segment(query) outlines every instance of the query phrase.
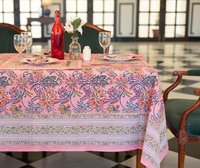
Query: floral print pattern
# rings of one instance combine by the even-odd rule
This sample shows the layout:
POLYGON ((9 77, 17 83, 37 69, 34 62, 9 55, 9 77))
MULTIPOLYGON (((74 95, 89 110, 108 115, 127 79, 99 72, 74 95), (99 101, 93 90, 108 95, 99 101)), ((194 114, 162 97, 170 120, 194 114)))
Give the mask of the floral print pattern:
MULTIPOLYGON (((29 112, 34 113, 46 114, 58 112, 63 113, 63 107, 70 108, 70 111, 76 113, 97 113, 101 112, 106 113, 136 113, 144 113, 149 111, 149 109, 153 95, 159 95, 160 90, 158 86, 157 74, 150 68, 137 69, 137 73, 134 72, 135 68, 127 70, 118 70, 109 68, 109 71, 102 71, 102 67, 95 67, 90 71, 83 71, 79 70, 75 71, 47 70, 22 70, 18 71, 4 70, 0 70, 0 88, 2 88, 0 91, 1 98, 0 105, 0 110, 3 114, 7 108, 7 113, 11 112, 9 110, 13 103, 18 105, 25 113, 29 112)), ((161 97, 154 97, 153 102, 160 101, 161 97)), ((13 108, 12 111, 16 109, 16 112, 20 110, 17 108, 13 108)))

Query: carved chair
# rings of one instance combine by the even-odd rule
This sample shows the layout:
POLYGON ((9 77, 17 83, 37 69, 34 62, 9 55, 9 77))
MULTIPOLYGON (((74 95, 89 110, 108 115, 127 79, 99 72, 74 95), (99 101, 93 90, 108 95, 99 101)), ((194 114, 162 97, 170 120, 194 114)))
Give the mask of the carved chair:
POLYGON ((174 83, 170 86, 164 91, 164 97, 166 116, 167 123, 168 127, 177 139, 178 143, 178 168, 184 168, 185 153, 186 145, 189 142, 200 142, 200 88, 195 88, 194 90, 194 94, 198 95, 197 100, 194 100, 179 98, 168 99, 168 97, 169 93, 181 83, 183 77, 186 76, 196 76, 200 76, 200 70, 190 70, 186 71, 176 71, 172 74, 177 77, 174 83))
POLYGON ((24 30, 22 30, 16 26, 11 24, 5 23, 0 23, 0 53, 12 53, 17 52, 14 47, 13 42, 14 33, 15 34, 19 34, 24 30))
MULTIPOLYGON (((103 31, 104 32, 111 32, 100 28, 97 26, 90 23, 86 23, 86 24, 82 26, 83 32, 83 34, 78 36, 79 38, 78 42, 79 42, 81 46, 81 50, 83 50, 84 46, 90 46, 92 54, 93 53, 103 53, 103 49, 100 45, 98 41, 99 32, 103 31)), ((69 52, 69 44, 70 44, 72 40, 71 41, 71 37, 65 30, 64 40, 64 44, 65 52, 69 52)), ((109 46, 106 51, 107 53, 109 49, 109 46)))

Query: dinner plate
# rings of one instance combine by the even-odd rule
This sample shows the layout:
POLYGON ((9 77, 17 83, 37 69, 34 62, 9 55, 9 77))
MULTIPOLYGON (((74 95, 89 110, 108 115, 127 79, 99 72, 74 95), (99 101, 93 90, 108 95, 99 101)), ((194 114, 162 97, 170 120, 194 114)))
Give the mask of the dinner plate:
POLYGON ((43 65, 50 64, 58 62, 58 59, 47 57, 49 58, 46 58, 42 59, 37 57, 34 57, 30 58, 24 58, 19 61, 22 63, 24 63, 38 66, 41 65, 43 65))
POLYGON ((131 61, 135 59, 137 59, 133 56, 128 54, 111 54, 107 55, 104 59, 104 60, 111 61, 122 62, 131 61))

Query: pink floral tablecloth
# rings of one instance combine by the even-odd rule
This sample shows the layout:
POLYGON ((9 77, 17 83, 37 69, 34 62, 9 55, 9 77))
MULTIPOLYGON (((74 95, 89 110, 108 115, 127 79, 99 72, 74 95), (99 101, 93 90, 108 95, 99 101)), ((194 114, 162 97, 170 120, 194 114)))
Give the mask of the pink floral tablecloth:
POLYGON ((72 61, 69 65, 65 59, 52 64, 37 66, 21 63, 19 55, 13 54, 0 54, 0 151, 125 151, 137 149, 142 149, 142 157, 141 162, 146 166, 151 168, 160 166, 160 162, 166 154, 168 150, 168 144, 166 134, 166 126, 164 106, 158 76, 154 69, 146 63, 142 56, 136 56, 135 60, 124 62, 115 62, 102 60, 101 55, 93 55, 92 61, 88 63, 80 61, 72 61))

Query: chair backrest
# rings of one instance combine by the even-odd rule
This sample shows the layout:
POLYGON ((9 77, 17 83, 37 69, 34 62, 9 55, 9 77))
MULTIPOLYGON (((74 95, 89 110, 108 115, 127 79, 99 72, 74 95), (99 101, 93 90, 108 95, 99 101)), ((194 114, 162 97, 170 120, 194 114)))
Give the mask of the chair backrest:
MULTIPOLYGON (((81 50, 83 51, 83 48, 86 46, 90 46, 92 54, 93 53, 103 53, 103 49, 102 48, 99 44, 98 40, 99 32, 111 32, 100 28, 97 26, 90 23, 86 23, 86 24, 82 26, 83 32, 83 33, 81 36, 79 33, 79 38, 78 42, 79 42, 81 46, 81 50)), ((69 44, 70 44, 72 40, 71 41, 71 37, 65 30, 64 40, 64 44, 65 52, 69 52, 69 44)))
POLYGON ((11 24, 5 23, 0 23, 0 53, 12 53, 17 52, 14 47, 13 42, 14 33, 15 34, 19 34, 24 30, 22 30, 16 26, 11 24))

